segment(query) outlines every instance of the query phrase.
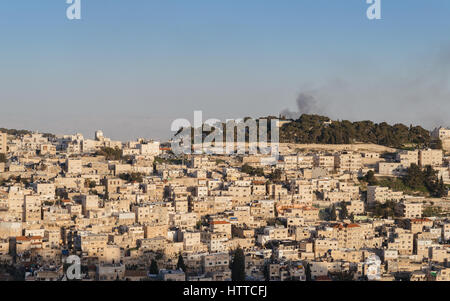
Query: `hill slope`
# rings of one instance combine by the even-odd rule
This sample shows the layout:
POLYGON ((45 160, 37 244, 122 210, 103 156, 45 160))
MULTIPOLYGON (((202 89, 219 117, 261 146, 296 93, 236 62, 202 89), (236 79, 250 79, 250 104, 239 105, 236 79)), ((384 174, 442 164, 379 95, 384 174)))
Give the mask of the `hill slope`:
POLYGON ((280 142, 289 143, 307 143, 330 144, 348 144, 360 142, 365 143, 372 143, 390 147, 399 148, 411 145, 426 147, 432 146, 431 136, 429 131, 419 126, 408 126, 401 124, 390 125, 384 122, 378 124, 371 121, 365 121, 351 122, 346 120, 340 121, 331 121, 328 117, 316 115, 308 115, 304 114, 298 119, 282 126, 280 129, 280 142))

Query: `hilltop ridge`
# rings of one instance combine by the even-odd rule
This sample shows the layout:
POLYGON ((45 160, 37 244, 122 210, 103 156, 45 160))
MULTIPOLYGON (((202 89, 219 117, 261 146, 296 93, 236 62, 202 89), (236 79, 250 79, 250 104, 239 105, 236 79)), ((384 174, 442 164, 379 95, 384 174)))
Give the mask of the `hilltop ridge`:
POLYGON ((334 121, 329 118, 324 116, 303 114, 296 120, 283 124, 280 130, 280 142, 287 143, 295 143, 308 144, 312 143, 323 144, 342 144, 365 143, 370 143, 397 148, 402 148, 410 146, 427 147, 436 147, 429 131, 420 126, 409 126, 399 123, 390 126, 387 122, 375 123, 369 120, 352 122, 347 120, 338 121, 334 121))

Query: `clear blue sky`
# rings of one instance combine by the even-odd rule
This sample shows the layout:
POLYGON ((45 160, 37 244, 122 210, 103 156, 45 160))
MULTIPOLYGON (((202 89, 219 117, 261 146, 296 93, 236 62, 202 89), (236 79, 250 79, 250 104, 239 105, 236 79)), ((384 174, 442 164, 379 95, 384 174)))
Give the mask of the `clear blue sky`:
POLYGON ((276 115, 285 109, 296 110, 295 101, 299 93, 306 92, 315 96, 319 112, 336 119, 388 121, 421 124, 429 128, 442 124, 449 125, 450 107, 449 79, 450 61, 450 0, 382 0, 382 20, 368 21, 365 12, 368 6, 364 0, 208 0, 82 0, 82 21, 67 21, 65 0, 0 0, 0 90, 1 110, 0 127, 21 128, 53 132, 58 134, 79 132, 91 137, 95 129, 103 129, 106 136, 119 139, 130 139, 138 137, 165 138, 169 136, 171 120, 182 117, 192 119, 194 110, 203 110, 205 118, 232 118, 276 115))

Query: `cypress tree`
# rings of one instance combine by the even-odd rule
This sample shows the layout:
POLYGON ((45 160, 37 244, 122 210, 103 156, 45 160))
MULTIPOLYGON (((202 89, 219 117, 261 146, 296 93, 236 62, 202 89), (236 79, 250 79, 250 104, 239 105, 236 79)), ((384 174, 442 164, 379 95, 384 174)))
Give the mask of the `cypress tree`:
POLYGON ((184 260, 181 253, 180 253, 178 257, 177 268, 178 269, 182 269, 185 273, 186 271, 186 266, 184 262, 184 260))
POLYGON ((334 204, 333 204, 330 209, 331 213, 330 211, 330 220, 332 221, 336 221, 337 218, 336 213, 336 208, 334 204))
POLYGON ((245 258, 243 250, 239 247, 234 252, 234 253, 231 270, 232 270, 232 281, 245 281, 245 276, 246 278, 245 271, 245 258))
POLYGON ((159 269, 157 263, 154 259, 152 259, 150 267, 150 274, 159 274, 159 269))

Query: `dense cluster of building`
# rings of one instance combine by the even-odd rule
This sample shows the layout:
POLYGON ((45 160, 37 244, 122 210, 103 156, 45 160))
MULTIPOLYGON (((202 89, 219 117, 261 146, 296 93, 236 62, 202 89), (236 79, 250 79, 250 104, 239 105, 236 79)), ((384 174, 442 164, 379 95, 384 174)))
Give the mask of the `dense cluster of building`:
MULTIPOLYGON (((395 157, 386 157, 379 148, 356 148, 299 149, 291 145, 279 145, 280 157, 275 165, 266 165, 264 155, 186 155, 182 159, 174 157, 169 147, 162 147, 159 142, 142 139, 129 142, 112 141, 98 131, 93 139, 86 139, 81 134, 49 137, 38 134, 15 136, 0 133, 0 153, 4 154, 5 162, 0 163, 0 279, 9 279, 11 270, 23 272, 24 280, 66 280, 67 258, 76 254, 80 260, 82 280, 187 280, 191 281, 228 280, 232 277, 230 266, 235 249, 241 248, 245 255, 245 272, 247 280, 334 280, 341 279, 364 280, 450 280, 450 220, 446 217, 450 207, 450 199, 408 194, 385 187, 368 185, 360 179, 372 170, 377 177, 400 178, 412 164, 433 167, 446 184, 450 183, 449 160, 442 150, 422 149, 396 152, 395 157), (373 208, 388 201, 396 202, 393 216, 378 217, 373 214, 373 208), (424 217, 424 211, 439 207, 440 215, 424 217), (105 149, 120 151, 120 158, 109 158, 105 149), (150 272, 151 262, 157 262, 158 273, 150 272), (183 270, 178 265, 181 256, 184 264, 183 270)), ((444 129, 439 129, 443 142, 444 129)))

